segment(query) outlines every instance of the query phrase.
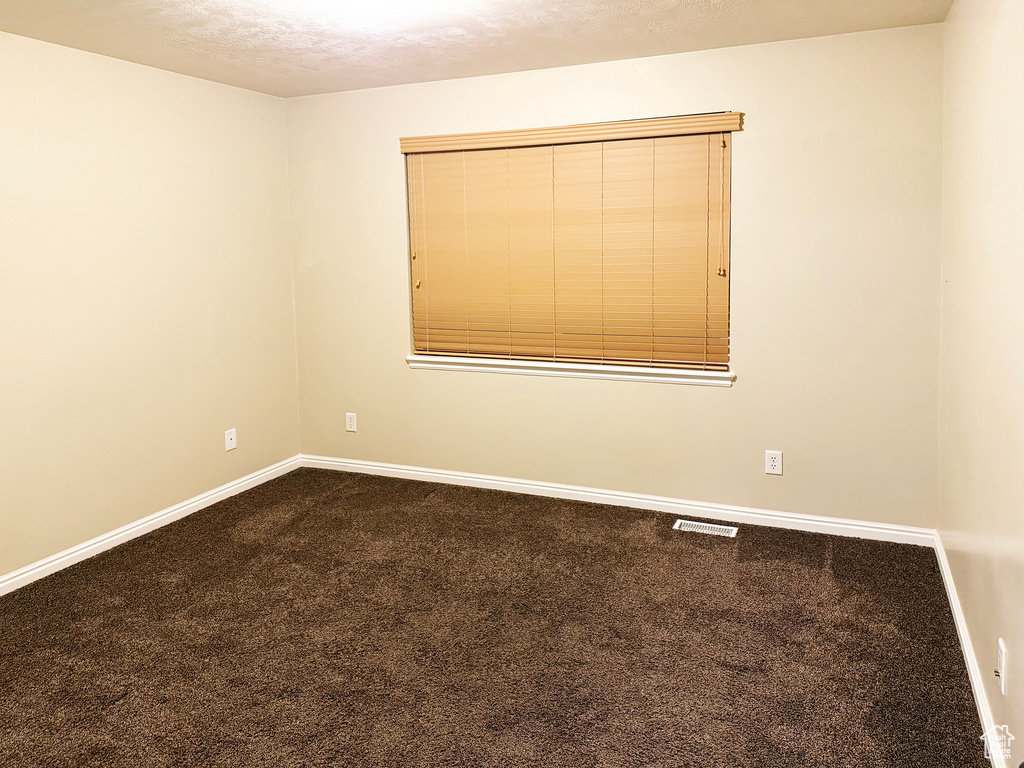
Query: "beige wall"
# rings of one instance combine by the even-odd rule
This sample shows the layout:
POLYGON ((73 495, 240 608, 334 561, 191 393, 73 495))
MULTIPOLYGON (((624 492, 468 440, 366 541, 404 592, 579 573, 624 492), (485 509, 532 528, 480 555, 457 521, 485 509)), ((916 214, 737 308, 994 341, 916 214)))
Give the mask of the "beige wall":
POLYGON ((0 509, 0 575, 295 454, 298 449, 291 272, 287 224, 286 108, 282 100, 0 33, 0 509), (223 431, 236 426, 240 446, 232 453, 223 451, 223 431))
POLYGON ((941 527, 982 670, 993 669, 997 636, 1011 644, 1011 694, 1005 700, 987 678, 996 721, 1024 733, 1024 613, 1018 609, 1024 586, 1024 353, 1024 265, 1018 238, 1024 154, 1011 129, 1024 122, 1024 6, 1015 0, 957 0, 947 24, 306 98, 281 100, 0 33, 0 277, 3 289, 0 305, 0 575, 299 452, 299 404, 303 452, 544 480, 807 513, 941 527), (408 280, 401 136, 613 120, 726 109, 748 115, 734 153, 733 356, 738 382, 730 389, 409 370, 408 280), (764 448, 784 450, 787 475, 778 479, 761 473, 764 448), (292 278, 296 281, 300 391, 296 390, 292 278), (239 449, 223 452, 223 430, 239 429, 239 449), (344 432, 344 412, 359 412, 360 432, 344 432), (289 241, 289 152, 292 218, 289 241))
POLYGON ((996 721, 1024 733, 1022 593, 1024 589, 1024 354, 1024 269, 1018 237, 1024 152, 1005 129, 1024 122, 1024 6, 1015 0, 957 0, 947 24, 297 99, 290 102, 0 33, 0 278, 0 424, 0 575, 299 452, 299 409, 304 452, 561 482, 832 516, 941 527, 983 671, 993 668, 996 636, 1011 642, 1011 695, 1004 700, 988 679, 996 721), (738 382, 730 389, 410 370, 404 181, 398 137, 680 114, 737 109, 748 115, 734 148, 733 356, 738 382), (761 467, 766 447, 786 452, 786 476, 766 478, 761 467), (299 392, 296 386, 292 277, 297 293, 299 392), (240 448, 225 454, 222 431, 238 427, 240 448), (344 432, 344 412, 359 412, 360 432, 344 432), (287 226, 290 153, 292 221, 287 226))
POLYGON ((929 26, 294 99, 287 102, 298 316, 301 420, 303 452, 558 482, 822 515, 932 526, 936 504, 938 324, 941 205, 941 26, 929 26), (403 361, 410 348, 404 178, 399 136, 489 130, 727 110, 746 112, 746 129, 734 139, 732 346, 737 382, 733 389, 412 370, 403 361), (763 475, 764 449, 785 451, 785 477, 763 475), (359 433, 344 432, 344 412, 358 412, 359 433))
POLYGON ((1024 209, 1024 148, 1017 136, 1024 119, 1024 4, 1017 0, 956 0, 945 28, 945 113, 940 476, 942 505, 939 523, 997 724, 1007 724, 1015 735, 1012 766, 1024 759, 1024 581, 1024 269, 1021 220, 1024 209), (1009 696, 1002 698, 994 675, 997 637, 1008 640, 1010 656, 1009 696))

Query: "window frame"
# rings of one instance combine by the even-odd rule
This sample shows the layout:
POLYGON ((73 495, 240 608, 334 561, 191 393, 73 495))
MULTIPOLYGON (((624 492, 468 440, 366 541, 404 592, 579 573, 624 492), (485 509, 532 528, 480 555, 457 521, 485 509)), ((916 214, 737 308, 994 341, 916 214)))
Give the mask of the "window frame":
MULTIPOLYGON (((554 145, 625 139, 736 132, 742 130, 743 113, 721 112, 663 118, 645 119, 549 128, 404 138, 400 140, 406 179, 406 211, 409 279, 410 339, 411 353, 405 357, 410 369, 597 379, 730 387, 736 379, 731 356, 732 327, 730 303, 727 316, 730 357, 725 369, 720 369, 623 362, 619 361, 547 360, 521 356, 492 356, 470 353, 431 353, 416 349, 414 321, 414 295, 415 288, 412 201, 410 193, 409 156, 429 152, 446 152, 554 145)), ((731 180, 729 186, 729 217, 725 224, 728 237, 727 260, 731 260, 731 180)), ((729 179, 731 179, 731 144, 730 140, 729 179)), ((731 274, 727 291, 731 294, 731 274)))

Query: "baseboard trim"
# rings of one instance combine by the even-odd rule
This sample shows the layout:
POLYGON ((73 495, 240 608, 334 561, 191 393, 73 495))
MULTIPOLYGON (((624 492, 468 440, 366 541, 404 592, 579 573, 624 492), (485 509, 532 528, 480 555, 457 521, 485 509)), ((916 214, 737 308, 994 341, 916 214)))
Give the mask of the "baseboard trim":
MULTIPOLYGON (((940 535, 932 529, 784 512, 537 481, 394 464, 300 454, 258 471, 0 577, 0 595, 6 594, 37 580, 300 467, 319 468, 475 487, 607 504, 749 524, 932 547, 935 551, 957 629, 981 723, 985 732, 995 724, 979 667, 940 535)), ((993 757, 992 768, 1007 768, 1005 761, 993 757)))
MULTIPOLYGON (((945 551, 938 531, 930 529, 702 502, 560 484, 393 464, 303 454, 300 458, 303 466, 436 482, 609 504, 741 523, 924 546, 934 549, 955 622, 975 701, 984 733, 995 724, 945 551)), ((1001 758, 993 756, 992 768, 1009 768, 1001 758)))
POLYGON ((301 458, 302 466, 372 474, 585 501, 701 517, 734 522, 933 547, 935 531, 931 529, 818 516, 720 504, 577 486, 419 467, 303 454, 301 458))
MULTIPOLYGON (((973 694, 983 733, 987 733, 996 725, 984 686, 983 677, 972 643, 966 620, 940 534, 936 532, 934 539, 934 548, 963 653, 973 694)), ((1000 755, 992 754, 991 759, 992 768, 1009 768, 1006 760, 1000 755)))
POLYGON ((0 577, 0 595, 6 594, 37 580, 186 516, 194 512, 280 476, 302 466, 299 455, 287 459, 131 523, 0 577))

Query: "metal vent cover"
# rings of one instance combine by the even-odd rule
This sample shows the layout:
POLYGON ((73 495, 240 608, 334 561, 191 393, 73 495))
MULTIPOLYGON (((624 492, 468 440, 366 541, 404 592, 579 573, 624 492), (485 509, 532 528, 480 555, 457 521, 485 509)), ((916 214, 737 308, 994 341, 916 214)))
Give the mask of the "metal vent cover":
POLYGON ((684 519, 677 519, 672 528, 673 530, 684 531, 689 531, 706 534, 729 537, 735 537, 738 531, 737 527, 698 522, 684 519))

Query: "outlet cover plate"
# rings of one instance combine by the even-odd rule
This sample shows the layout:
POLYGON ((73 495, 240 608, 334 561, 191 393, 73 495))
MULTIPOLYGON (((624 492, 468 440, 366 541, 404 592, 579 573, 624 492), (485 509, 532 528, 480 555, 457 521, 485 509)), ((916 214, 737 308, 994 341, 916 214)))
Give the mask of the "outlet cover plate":
POLYGON ((235 449, 237 446, 236 428, 233 428, 225 431, 225 451, 229 451, 235 449))
POLYGON ((772 475, 783 475, 783 456, 782 451, 775 451, 765 450, 765 473, 772 475))
POLYGON ((346 413, 346 431, 353 432, 357 432, 357 417, 355 413, 346 413))

